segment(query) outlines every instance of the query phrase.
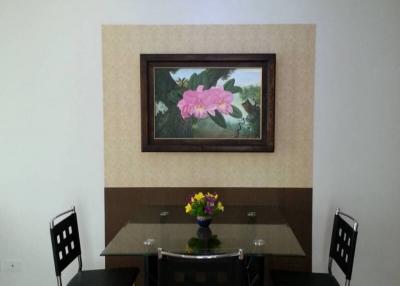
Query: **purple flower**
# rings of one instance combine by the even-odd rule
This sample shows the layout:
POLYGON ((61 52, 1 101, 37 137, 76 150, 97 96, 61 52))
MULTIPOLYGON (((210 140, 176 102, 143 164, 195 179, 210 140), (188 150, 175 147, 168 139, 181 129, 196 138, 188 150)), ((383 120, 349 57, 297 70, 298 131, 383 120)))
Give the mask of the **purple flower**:
POLYGON ((213 214, 212 213, 212 208, 210 206, 206 205, 205 208, 205 213, 209 215, 213 214))
POLYGON ((207 196, 206 199, 207 202, 211 203, 215 203, 216 200, 214 199, 216 198, 210 197, 207 196))

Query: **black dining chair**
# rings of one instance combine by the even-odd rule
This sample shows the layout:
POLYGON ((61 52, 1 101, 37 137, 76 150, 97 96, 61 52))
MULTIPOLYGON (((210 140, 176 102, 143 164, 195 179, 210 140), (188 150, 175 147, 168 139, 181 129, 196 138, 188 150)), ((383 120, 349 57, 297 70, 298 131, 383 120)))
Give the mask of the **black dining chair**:
POLYGON ((240 249, 232 253, 209 255, 189 255, 164 251, 160 247, 158 250, 158 286, 244 286, 244 274, 243 276, 244 267, 243 263, 244 259, 243 251, 240 249))
POLYGON ((72 208, 58 215, 51 220, 50 225, 50 233, 55 267, 55 271, 57 278, 57 285, 62 286, 61 274, 64 269, 68 266, 76 259, 78 259, 79 267, 78 273, 75 275, 67 285, 70 286, 78 286, 82 285, 89 286, 133 286, 139 271, 137 268, 123 268, 95 270, 89 270, 83 271, 82 267, 81 248, 77 221, 77 217, 74 206, 72 208))
POLYGON ((330 248, 328 269, 328 273, 312 273, 300 272, 278 271, 272 271, 272 279, 274 283, 274 286, 338 286, 340 285, 332 273, 332 265, 334 260, 346 277, 345 285, 349 286, 351 281, 356 244, 358 232, 358 222, 349 215, 341 212, 339 208, 335 212, 330 248), (351 223, 346 222, 346 220, 350 221, 351 223))

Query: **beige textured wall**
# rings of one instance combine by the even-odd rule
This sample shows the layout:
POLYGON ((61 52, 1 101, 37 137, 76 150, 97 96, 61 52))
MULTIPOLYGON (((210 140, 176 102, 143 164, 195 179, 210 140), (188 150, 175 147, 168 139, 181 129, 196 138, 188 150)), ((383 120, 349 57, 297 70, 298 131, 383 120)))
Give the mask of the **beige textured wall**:
POLYGON ((315 25, 247 25, 177 26, 135 26, 103 26, 103 79, 104 99, 105 187, 312 187, 313 98, 314 90, 315 25), (139 53, 277 53, 275 153, 141 153, 140 95, 139 53))

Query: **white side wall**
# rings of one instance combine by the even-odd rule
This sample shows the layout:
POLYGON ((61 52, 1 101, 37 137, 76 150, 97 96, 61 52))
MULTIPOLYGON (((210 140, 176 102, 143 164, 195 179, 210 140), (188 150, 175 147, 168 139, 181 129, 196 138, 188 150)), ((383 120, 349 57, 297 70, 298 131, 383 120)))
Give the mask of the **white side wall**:
POLYGON ((398 204, 400 200, 400 111, 400 32, 400 4, 398 0, 365 1, 274 0, 167 1, 109 0, 64 1, 58 0, 0 0, 0 250, 0 260, 14 259, 22 261, 22 273, 0 273, 0 285, 55 285, 47 222, 51 216, 73 204, 78 207, 85 265, 89 268, 101 267, 105 262, 99 256, 104 244, 102 95, 101 46, 101 24, 180 24, 317 23, 316 91, 315 98, 313 265, 315 271, 325 271, 332 212, 337 205, 349 211, 360 220, 360 233, 353 282, 353 286, 398 285, 400 278, 400 228, 398 204))

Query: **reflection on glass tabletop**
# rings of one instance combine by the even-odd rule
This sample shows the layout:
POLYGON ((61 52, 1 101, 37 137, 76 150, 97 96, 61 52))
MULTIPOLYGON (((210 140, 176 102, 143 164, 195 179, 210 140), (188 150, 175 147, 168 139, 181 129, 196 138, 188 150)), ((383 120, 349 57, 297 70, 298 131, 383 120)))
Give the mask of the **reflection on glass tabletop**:
POLYGON ((158 248, 179 253, 194 254, 201 254, 224 253, 243 248, 244 254, 264 255, 305 256, 304 252, 292 230, 286 221, 279 208, 261 206, 233 207, 227 207, 224 213, 214 218, 209 228, 202 228, 197 225, 194 217, 185 215, 183 206, 143 206, 133 210, 129 221, 121 228, 102 253, 103 256, 122 255, 155 255, 158 248))

